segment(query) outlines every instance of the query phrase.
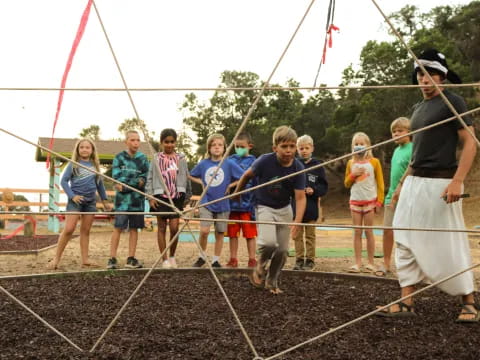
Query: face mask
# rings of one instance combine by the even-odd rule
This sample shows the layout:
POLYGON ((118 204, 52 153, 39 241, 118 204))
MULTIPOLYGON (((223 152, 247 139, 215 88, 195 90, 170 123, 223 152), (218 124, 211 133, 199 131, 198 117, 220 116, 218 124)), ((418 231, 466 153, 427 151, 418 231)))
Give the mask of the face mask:
POLYGON ((235 148, 235 152, 238 156, 243 157, 247 154, 248 149, 246 148, 235 148))
MULTIPOLYGON (((365 150, 366 146, 360 145, 355 145, 353 149, 354 152, 365 150)), ((357 154, 359 155, 364 155, 364 152, 360 152, 360 153, 357 154)))

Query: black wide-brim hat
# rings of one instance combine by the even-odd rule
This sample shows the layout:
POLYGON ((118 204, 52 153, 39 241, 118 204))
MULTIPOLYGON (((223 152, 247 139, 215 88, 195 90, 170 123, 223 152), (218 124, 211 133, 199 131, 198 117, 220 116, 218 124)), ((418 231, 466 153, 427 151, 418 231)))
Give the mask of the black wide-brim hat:
POLYGON ((425 67, 427 71, 435 72, 444 76, 448 80, 452 83, 457 84, 463 83, 461 79, 456 73, 449 69, 444 55, 435 49, 429 49, 422 52, 418 57, 418 62, 414 62, 414 70, 412 74, 412 83, 416 85, 418 84, 416 73, 421 69, 418 63, 421 63, 425 67))

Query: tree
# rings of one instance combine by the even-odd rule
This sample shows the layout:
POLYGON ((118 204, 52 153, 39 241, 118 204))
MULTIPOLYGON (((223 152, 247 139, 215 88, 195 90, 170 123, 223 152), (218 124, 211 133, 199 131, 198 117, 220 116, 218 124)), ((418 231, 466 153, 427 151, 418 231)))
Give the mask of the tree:
POLYGON ((100 127, 97 125, 90 125, 89 127, 85 128, 83 128, 79 135, 82 138, 88 138, 94 141, 96 141, 100 139, 100 127))
POLYGON ((131 119, 126 119, 119 125, 118 130, 122 135, 122 140, 127 132, 132 130, 138 132, 142 135, 147 136, 150 144, 151 144, 155 151, 159 151, 160 146, 159 142, 156 138, 155 131, 148 131, 148 130, 144 121, 140 119, 136 118, 129 118, 131 119))

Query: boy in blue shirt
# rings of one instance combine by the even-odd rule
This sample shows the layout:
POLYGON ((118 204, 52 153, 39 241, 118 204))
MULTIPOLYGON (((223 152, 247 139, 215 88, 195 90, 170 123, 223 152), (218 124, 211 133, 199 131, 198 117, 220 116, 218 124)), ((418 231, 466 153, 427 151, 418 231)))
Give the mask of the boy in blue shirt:
MULTIPOLYGON (((319 201, 320 197, 325 195, 328 189, 328 185, 325 174, 324 168, 320 167, 306 172, 306 186, 305 190, 307 202, 305 212, 302 221, 304 223, 312 224, 316 223, 319 216, 319 201)), ((296 263, 293 270, 304 270, 308 271, 313 270, 315 265, 316 247, 316 239, 315 226, 300 226, 300 230, 294 238, 296 257, 296 263), (304 244, 304 232, 305 234, 305 247, 304 244)), ((304 135, 297 139, 297 148, 300 159, 306 169, 321 163, 320 161, 312 157, 314 148, 313 139, 308 135, 304 135)))
MULTIPOLYGON (((112 172, 112 177, 117 180, 141 191, 145 192, 145 185, 149 168, 149 163, 146 156, 138 150, 140 145, 140 138, 137 131, 127 131, 125 143, 128 149, 116 155, 113 161, 112 172)), ((114 229, 111 240, 110 257, 107 264, 107 269, 115 269, 119 266, 116 258, 120 237, 122 230, 129 229, 129 249, 127 261, 125 267, 130 268, 140 268, 143 266, 135 257, 138 235, 138 229, 144 228, 144 215, 115 215, 114 229)), ((115 198, 115 210, 121 212, 143 212, 145 208, 145 197, 119 184, 115 184, 116 193, 115 198)))
MULTIPOLYGON (((256 248, 255 239, 257 235, 257 228, 255 223, 242 223, 230 222, 228 225, 228 232, 230 252, 230 259, 226 267, 238 268, 238 238, 241 230, 247 242, 247 247, 249 259, 248 262, 248 267, 254 267, 256 264, 255 254, 256 248)), ((240 133, 235 141, 235 154, 229 157, 229 158, 241 167, 243 171, 248 170, 256 159, 255 156, 248 154, 253 146, 250 134, 246 133, 240 133)), ((230 199, 230 220, 254 220, 254 203, 253 192, 248 192, 242 195, 239 201, 230 199)), ((255 185, 254 178, 247 183, 246 188, 249 188, 255 185)))
MULTIPOLYGON (((306 206, 305 185, 306 179, 303 173, 255 190, 257 221, 292 222, 293 214, 291 203, 293 197, 295 198, 296 210, 294 222, 301 224, 306 206)), ((290 235, 290 227, 286 225, 258 224, 258 239, 260 258, 250 277, 250 281, 254 286, 259 288, 264 285, 273 295, 282 293, 278 286, 278 278, 286 260, 290 235)), ((276 129, 273 135, 273 152, 259 157, 240 179, 235 192, 241 191, 252 177, 256 177, 259 184, 264 184, 273 180, 295 173, 304 169, 300 161, 295 158, 297 135, 294 130, 286 126, 281 126, 276 129)), ((299 230, 299 226, 291 226, 292 236, 296 236, 299 230)))
MULTIPOLYGON (((229 187, 239 179, 242 175, 243 171, 236 163, 229 159, 225 160, 219 169, 218 166, 226 149, 226 142, 224 136, 220 134, 212 134, 207 140, 207 151, 206 158, 204 159, 192 169, 189 176, 191 180, 198 183, 204 187, 211 183, 206 193, 201 200, 201 204, 224 197, 229 187)), ((226 199, 200 208, 200 218, 213 219, 229 219, 230 205, 228 198, 226 199)), ((214 222, 215 236, 215 243, 214 254, 212 262, 212 267, 220 268, 221 265, 219 261, 223 245, 224 235, 227 229, 227 222, 214 222)), ((201 267, 207 262, 204 254, 206 250, 209 232, 213 221, 204 221, 200 221, 200 233, 199 242, 203 251, 192 267, 201 267)))

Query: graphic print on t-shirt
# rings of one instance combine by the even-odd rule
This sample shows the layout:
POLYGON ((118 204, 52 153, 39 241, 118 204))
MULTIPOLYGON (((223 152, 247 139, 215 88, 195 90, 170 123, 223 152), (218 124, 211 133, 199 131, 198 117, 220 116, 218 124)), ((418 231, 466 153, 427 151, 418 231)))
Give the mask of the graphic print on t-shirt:
POLYGON ((206 184, 209 184, 213 176, 214 176, 214 178, 209 186, 214 187, 221 185, 224 180, 225 174, 224 176, 224 172, 222 168, 218 169, 217 165, 212 167, 208 168, 206 172, 205 173, 205 178, 204 180, 206 184), (215 174, 216 170, 218 172, 215 174))

